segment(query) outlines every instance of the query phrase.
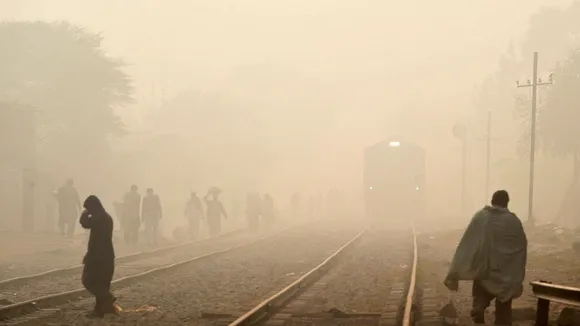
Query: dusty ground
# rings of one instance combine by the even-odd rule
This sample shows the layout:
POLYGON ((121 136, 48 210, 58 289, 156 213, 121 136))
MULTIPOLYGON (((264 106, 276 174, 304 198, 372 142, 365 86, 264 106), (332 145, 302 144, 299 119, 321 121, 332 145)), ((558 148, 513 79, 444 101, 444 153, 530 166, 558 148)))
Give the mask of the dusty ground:
MULTIPOLYGON (((516 313, 518 319, 513 325, 533 325, 533 310, 536 304, 536 299, 532 296, 531 287, 528 285, 530 281, 545 280, 560 284, 575 286, 580 286, 580 262, 579 257, 571 248, 571 243, 576 237, 574 233, 558 229, 551 226, 545 226, 527 230, 529 246, 528 251, 528 259, 525 291, 522 297, 514 301, 514 308, 522 313, 516 313)), ((420 257, 419 269, 423 282, 431 282, 436 285, 436 291, 441 300, 441 306, 449 301, 449 292, 442 284, 450 261, 463 230, 456 230, 438 234, 424 233, 419 237, 420 257)), ((461 325, 472 325, 469 316, 471 305, 471 282, 461 282, 460 291, 453 299, 460 315, 459 321, 461 325)), ((551 311, 552 315, 551 320, 555 321, 562 307, 553 303, 551 311)), ((493 318, 493 305, 488 310, 486 318, 489 325, 493 318)))

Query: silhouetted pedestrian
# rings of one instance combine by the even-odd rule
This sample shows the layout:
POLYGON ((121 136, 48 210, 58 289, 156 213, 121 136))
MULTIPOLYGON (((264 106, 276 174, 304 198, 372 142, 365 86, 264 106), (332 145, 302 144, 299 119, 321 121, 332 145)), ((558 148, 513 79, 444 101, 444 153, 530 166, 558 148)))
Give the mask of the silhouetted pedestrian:
POLYGON ((467 228, 457 248, 451 264, 449 272, 444 282, 451 291, 458 291, 458 281, 463 280, 473 281, 472 293, 473 299, 473 308, 471 314, 474 323, 479 324, 484 323, 485 310, 495 298, 495 325, 512 325, 512 300, 522 295, 527 255, 527 239, 521 222, 517 216, 508 210, 509 196, 506 191, 501 190, 494 193, 491 202, 491 206, 487 206, 475 214, 467 228))
POLYGON ((146 196, 142 199, 142 210, 141 208, 143 224, 145 224, 145 228, 148 242, 153 245, 157 243, 157 234, 159 222, 162 218, 162 208, 160 200, 158 195, 154 193, 153 188, 148 188, 146 192, 146 196))
POLYGON ((206 205, 207 210, 206 215, 210 236, 215 236, 221 233, 221 222, 222 216, 227 219, 227 215, 222 203, 219 199, 219 194, 222 192, 218 188, 214 187, 208 190, 208 192, 204 198, 206 205))
POLYGON ((114 272, 114 264, 115 256, 112 239, 113 231, 113 221, 110 215, 106 212, 99 199, 95 196, 91 195, 85 200, 84 205, 85 210, 80 217, 80 223, 82 227, 90 231, 87 251, 84 257, 83 262, 84 266, 82 276, 82 282, 87 291, 94 295, 96 300, 94 310, 89 313, 86 317, 95 318, 102 318, 105 313, 117 313, 114 304, 116 298, 110 293, 110 287, 114 272))
POLYGON ((128 193, 124 197, 122 215, 122 227, 124 234, 124 238, 127 244, 137 244, 139 235, 139 230, 141 225, 140 221, 141 205, 141 196, 138 192, 137 186, 133 185, 128 193))
POLYGON ((74 186, 74 179, 70 179, 56 192, 56 197, 58 202, 59 218, 59 226, 61 234, 72 238, 74 234, 76 223, 76 219, 78 218, 81 208, 81 204, 78 192, 74 186))
POLYGON ((197 196, 195 192, 192 192, 191 195, 190 200, 187 202, 185 210, 185 215, 188 220, 189 226, 189 231, 190 237, 193 241, 199 237, 200 225, 203 215, 202 205, 201 201, 197 196))

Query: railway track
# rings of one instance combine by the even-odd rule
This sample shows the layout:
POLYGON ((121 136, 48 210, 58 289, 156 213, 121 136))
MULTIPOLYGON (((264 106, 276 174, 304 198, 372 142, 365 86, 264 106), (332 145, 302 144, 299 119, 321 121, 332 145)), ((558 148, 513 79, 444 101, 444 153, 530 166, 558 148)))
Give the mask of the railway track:
MULTIPOLYGON (((90 296, 84 289, 79 289, 79 281, 82 265, 79 265, 11 279, 0 281, 0 293, 4 296, 3 304, 0 308, 0 325, 14 325, 30 323, 37 326, 36 320, 55 313, 54 307, 90 296), (54 293, 56 289, 61 292, 54 293)), ((267 233, 257 235, 249 232, 235 231, 213 238, 160 248, 155 250, 120 257, 116 259, 115 279, 113 283, 115 289, 122 288, 140 281, 177 268, 184 265, 200 261, 253 244, 300 226, 280 226, 267 233)))
POLYGON ((402 227, 388 227, 374 225, 360 232, 317 266, 292 283, 229 323, 230 326, 247 325, 403 325, 412 325, 417 319, 417 304, 420 299, 416 292, 418 253, 416 232, 413 226, 402 227))
MULTIPOLYGON (((357 225, 342 226, 334 222, 329 224, 321 223, 310 223, 304 227, 296 227, 261 240, 238 250, 229 250, 212 259, 206 259, 201 263, 177 266, 155 276, 149 275, 129 286, 114 285, 114 293, 119 298, 118 303, 124 308, 120 316, 107 316, 104 322, 109 325, 216 325, 216 320, 206 316, 226 313, 237 316, 277 291, 280 287, 293 281, 321 262, 330 254, 361 231, 361 227, 357 225)), ((17 321, 11 320, 12 325, 83 325, 89 323, 84 316, 94 303, 92 298, 76 298, 59 305, 54 305, 42 316, 42 311, 28 316, 17 321)))
MULTIPOLYGON (((240 229, 219 235, 213 238, 209 238, 177 244, 140 252, 130 254, 122 256, 116 257, 116 263, 127 263, 153 256, 163 254, 170 251, 194 245, 201 245, 209 241, 231 237, 238 235, 245 231, 240 229)), ((40 280, 44 278, 71 273, 77 274, 81 271, 84 265, 80 264, 78 265, 53 269, 42 272, 0 280, 0 293, 4 292, 8 288, 21 285, 26 283, 40 280)))

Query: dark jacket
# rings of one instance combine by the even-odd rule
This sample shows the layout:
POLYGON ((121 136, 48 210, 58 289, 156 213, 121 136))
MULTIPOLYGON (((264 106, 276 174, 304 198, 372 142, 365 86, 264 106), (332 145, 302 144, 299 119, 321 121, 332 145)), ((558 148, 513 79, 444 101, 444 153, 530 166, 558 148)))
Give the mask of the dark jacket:
POLYGON ((83 212, 80 219, 80 223, 83 228, 90 230, 90 234, 87 251, 83 260, 83 263, 93 262, 110 261, 115 259, 114 249, 112 240, 113 230, 113 220, 110 215, 103 210, 102 212, 92 214, 87 211, 83 212))
POLYGON ((151 195, 147 195, 143 197, 142 204, 141 215, 142 213, 142 220, 145 222, 156 222, 162 218, 162 209, 159 197, 155 194, 151 195))

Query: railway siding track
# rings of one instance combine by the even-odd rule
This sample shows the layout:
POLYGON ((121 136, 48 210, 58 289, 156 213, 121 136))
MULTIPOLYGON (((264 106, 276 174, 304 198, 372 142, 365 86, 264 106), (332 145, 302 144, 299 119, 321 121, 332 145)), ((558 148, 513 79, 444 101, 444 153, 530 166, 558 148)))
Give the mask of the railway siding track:
MULTIPOLYGON (((124 277, 146 271, 152 268, 178 262, 193 257, 228 247, 251 239, 251 234, 240 232, 234 232, 213 238, 184 244, 161 248, 151 251, 116 258, 115 278, 124 277)), ((52 294, 55 290, 66 291, 76 290, 81 281, 79 280, 83 265, 53 270, 47 272, 4 281, 0 285, 0 294, 7 300, 11 302, 18 302, 27 301, 38 297, 42 297, 52 294)))
MULTIPOLYGON (((188 264, 206 259, 253 244, 300 226, 294 225, 281 228, 258 238, 252 234, 237 231, 204 241, 194 242, 162 248, 149 252, 140 253, 117 258, 115 276, 118 276, 113 282, 114 288, 122 288, 139 281, 176 268, 188 264), (191 246, 197 243, 204 245, 199 247, 191 246), (190 245, 192 250, 183 250, 189 249, 190 245)), ((0 306, 0 325, 11 325, 29 321, 28 314, 35 313, 32 319, 55 313, 51 308, 84 298, 91 295, 84 289, 78 289, 81 265, 5 281, 3 283, 2 292, 5 293, 9 290, 16 291, 11 298, 17 298, 18 302, 0 306), (42 280, 30 285, 21 285, 28 280, 42 280), (63 292, 53 293, 55 287, 63 292), (30 287, 35 287, 37 291, 30 291, 30 287)))
MULTIPOLYGON (((216 237, 182 243, 163 247, 151 250, 140 252, 130 254, 118 257, 115 260, 117 264, 122 263, 128 263, 167 252, 173 250, 189 246, 206 243, 213 240, 226 238, 238 235, 244 232, 244 230, 237 230, 222 234, 216 237)), ((0 281, 0 293, 7 287, 16 286, 29 282, 38 280, 42 278, 57 275, 61 275, 67 273, 77 273, 81 272, 84 265, 81 264, 62 268, 53 269, 43 272, 1 280, 0 281)))
POLYGON ((417 257, 416 232, 401 232, 401 229, 389 230, 382 228, 372 228, 363 231, 329 257, 325 261, 285 288, 262 302, 230 324, 230 326, 245 325, 266 325, 270 326, 287 325, 409 325, 415 320, 416 301, 420 298, 415 292, 417 257))

